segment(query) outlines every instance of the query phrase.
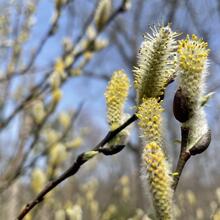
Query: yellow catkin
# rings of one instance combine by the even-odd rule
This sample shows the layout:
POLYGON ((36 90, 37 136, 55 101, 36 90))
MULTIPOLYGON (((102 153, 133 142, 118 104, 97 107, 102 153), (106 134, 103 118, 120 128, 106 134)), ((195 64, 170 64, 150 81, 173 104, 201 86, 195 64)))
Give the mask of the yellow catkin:
POLYGON ((66 78, 66 74, 65 72, 66 66, 65 68, 66 63, 65 65, 65 60, 64 60, 61 58, 57 58, 54 65, 54 69, 52 73, 49 78, 49 83, 53 90, 54 88, 54 90, 60 87, 62 80, 66 78))
POLYGON ((176 70, 176 51, 177 45, 175 39, 178 35, 175 31, 174 33, 169 26, 161 27, 158 31, 157 28, 152 29, 152 37, 150 34, 146 34, 143 42, 140 48, 138 56, 138 64, 136 68, 135 66, 134 73, 135 80, 134 82, 137 93, 137 100, 139 104, 142 102, 142 98, 159 97, 163 95, 166 86, 170 79, 173 78, 176 70))
POLYGON ((112 130, 113 130, 120 126, 123 113, 123 110, 126 99, 128 95, 129 87, 129 80, 127 75, 121 70, 115 71, 107 87, 105 94, 107 109, 107 116, 108 122, 112 130))
POLYGON ((36 123, 40 124, 43 120, 46 114, 43 101, 41 100, 37 100, 34 102, 33 109, 33 115, 36 122, 36 123))
POLYGON ((28 213, 24 218, 24 220, 32 220, 33 219, 31 213, 28 213))
POLYGON ((173 219, 173 203, 172 199, 173 195, 173 191, 171 187, 172 183, 172 179, 171 177, 169 168, 168 163, 164 154, 162 150, 159 145, 155 142, 151 142, 151 143, 145 146, 143 153, 143 168, 146 173, 151 194, 152 195, 153 203, 157 216, 157 220, 169 220, 173 219))
POLYGON ((61 135, 58 131, 51 128, 47 128, 47 130, 46 128, 43 134, 44 138, 47 142, 49 144, 53 144, 57 142, 61 135))
POLYGON ((60 74, 61 75, 63 75, 65 71, 65 64, 62 58, 58 58, 55 63, 54 66, 54 71, 60 74))
POLYGON ((70 141, 69 141, 65 144, 68 149, 74 149, 78 148, 82 145, 83 141, 81 137, 77 137, 75 138, 74 138, 70 141))
POLYGON ((62 97, 62 93, 61 89, 57 88, 58 89, 54 89, 52 92, 52 99, 53 103, 57 104, 61 99, 62 97))
POLYGON ((180 75, 180 86, 187 98, 190 106, 192 110, 197 109, 200 105, 204 91, 204 80, 206 73, 207 62, 208 52, 209 54, 208 44, 201 39, 194 35, 190 38, 188 34, 186 39, 179 41, 178 50, 179 61, 180 75))
POLYGON ((58 119, 59 119, 59 123, 65 128, 66 128, 70 125, 71 121, 70 114, 66 112, 61 112, 58 119))
POLYGON ((66 218, 66 214, 64 210, 60 209, 61 210, 57 210, 55 213, 55 215, 54 219, 57 220, 65 220, 66 218))
POLYGON ((213 218, 213 220, 219 220, 220 218, 220 209, 219 209, 214 213, 213 218))
POLYGON ((160 103, 159 104, 156 98, 149 98, 147 99, 143 99, 143 101, 141 105, 138 108, 137 114, 136 114, 139 119, 139 125, 142 130, 144 135, 149 142, 154 141, 155 141, 159 144, 161 144, 161 138, 162 140, 161 133, 161 125, 162 121, 161 114, 163 110, 163 109, 160 103))
POLYGON ((49 155, 49 160, 51 164, 55 165, 59 165, 66 160, 67 156, 67 154, 66 149, 64 145, 60 143, 55 144, 50 150, 49 155))
POLYGON ((42 169, 38 168, 36 168, 32 171, 31 180, 31 184, 32 188, 35 193, 39 193, 43 188, 46 182, 46 178, 45 174, 42 169))
POLYGON ((66 214, 68 217, 68 219, 73 220, 82 220, 82 210, 80 206, 78 205, 74 205, 70 207, 67 207, 66 210, 66 214))
POLYGON ((178 54, 180 74, 180 86, 182 93, 185 97, 186 102, 188 110, 190 114, 190 118, 182 125, 189 128, 189 135, 187 144, 187 148, 189 149, 194 146, 195 143, 208 132, 208 126, 205 113, 201 105, 204 101, 205 79, 207 71, 208 55, 209 53, 208 44, 201 39, 200 39, 195 35, 191 36, 187 35, 186 39, 179 41, 178 48, 178 54))

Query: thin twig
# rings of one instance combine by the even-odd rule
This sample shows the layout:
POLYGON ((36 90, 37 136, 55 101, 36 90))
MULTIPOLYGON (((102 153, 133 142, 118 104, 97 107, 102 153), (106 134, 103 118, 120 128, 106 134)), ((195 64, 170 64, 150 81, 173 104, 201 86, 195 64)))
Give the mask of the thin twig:
POLYGON ((183 127, 181 127, 181 149, 179 157, 175 171, 173 186, 173 188, 175 191, 178 184, 179 180, 183 170, 186 163, 190 157, 191 156, 189 152, 187 150, 187 144, 189 133, 189 128, 183 127))
MULTIPOLYGON (((16 220, 20 220, 24 218, 26 214, 30 212, 33 208, 43 200, 45 196, 46 195, 59 184, 71 176, 72 176, 78 172, 80 168, 84 163, 88 161, 88 160, 85 156, 87 152, 84 152, 78 156, 75 162, 62 174, 56 179, 49 182, 46 186, 37 196, 33 201, 27 204, 23 210, 22 210, 16 220)), ((92 149, 92 151, 96 151, 102 153, 102 149, 106 143, 107 144, 110 141, 121 131, 136 120, 137 120, 137 116, 134 114, 124 123, 121 126, 114 130, 108 132, 106 136, 92 149)), ((121 149, 123 149, 122 145, 117 146, 121 149)))
POLYGON ((6 127, 15 116, 19 112, 32 100, 44 92, 47 88, 47 85, 49 85, 44 83, 47 82, 48 77, 50 76, 50 72, 48 72, 39 83, 32 88, 30 94, 27 95, 18 105, 13 111, 5 120, 0 123, 0 130, 1 130, 6 127))
MULTIPOLYGON (((4 121, 0 123, 0 130, 6 127, 15 116, 19 112, 24 108, 27 103, 41 94, 46 90, 49 88, 49 83, 44 84, 44 83, 48 81, 46 80, 50 75, 52 71, 51 71, 47 73, 42 81, 33 88, 33 92, 28 95, 14 110, 4 121), (34 90, 35 91, 37 92, 42 86, 42 88, 38 94, 34 94, 34 90), (42 85, 43 84, 43 87, 42 85)), ((124 0, 121 5, 114 11, 106 23, 105 26, 102 31, 104 31, 104 30, 120 13, 125 12, 124 6, 125 2, 124 0)), ((90 48, 85 48, 77 53, 75 56, 74 62, 67 66, 65 70, 68 72, 71 68, 74 63, 90 48)), ((61 84, 63 84, 66 82, 67 78, 64 80, 63 80, 61 84)), ((52 31, 52 28, 49 30, 52 31)), ((68 54, 64 54, 64 56, 66 55, 68 54)))

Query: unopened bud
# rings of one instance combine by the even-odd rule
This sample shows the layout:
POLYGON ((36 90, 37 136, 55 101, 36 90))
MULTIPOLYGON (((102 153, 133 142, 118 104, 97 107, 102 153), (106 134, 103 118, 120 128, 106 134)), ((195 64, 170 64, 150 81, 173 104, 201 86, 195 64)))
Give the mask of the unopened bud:
POLYGON ((176 119, 182 123, 186 122, 190 117, 190 108, 188 104, 187 97, 186 97, 181 89, 178 89, 174 97, 173 106, 173 112, 176 119))
POLYGON ((196 155, 201 153, 205 151, 208 147, 211 141, 211 131, 209 130, 204 134, 202 136, 196 143, 193 147, 189 149, 189 151, 191 155, 196 155))
POLYGON ((113 155, 118 153, 122 150, 124 149, 125 145, 113 145, 107 148, 103 148, 99 151, 101 152, 105 155, 107 156, 108 155, 113 155))
POLYGON ((89 151, 85 153, 84 152, 83 159, 87 161, 88 160, 92 158, 99 153, 97 152, 99 151, 89 151))

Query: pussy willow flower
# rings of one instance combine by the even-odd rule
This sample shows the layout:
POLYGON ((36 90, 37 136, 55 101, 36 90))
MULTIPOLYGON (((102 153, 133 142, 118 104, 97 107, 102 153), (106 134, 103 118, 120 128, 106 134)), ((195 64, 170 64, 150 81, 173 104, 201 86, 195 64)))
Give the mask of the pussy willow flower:
POLYGON ((78 205, 74 205, 72 206, 71 206, 67 208, 66 209, 66 213, 69 219, 72 220, 82 220, 82 213, 83 215, 81 207, 78 205))
POLYGON ((179 61, 180 75, 180 87, 187 99, 188 105, 191 111, 195 111, 199 108, 201 104, 204 91, 204 82, 207 70, 207 64, 208 60, 207 59, 209 51, 208 44, 201 39, 194 35, 193 34, 191 39, 187 34, 186 39, 179 41, 178 50, 179 61))
POLYGON ((52 90, 52 101, 55 105, 56 104, 60 101, 62 97, 62 93, 61 89, 57 88, 57 89, 52 90))
POLYGON ((135 82, 135 86, 137 93, 137 100, 139 105, 143 98, 158 97, 162 96, 166 87, 168 83, 174 76, 176 69, 176 52, 177 45, 175 39, 178 35, 175 31, 174 33, 169 26, 165 26, 167 27, 162 27, 158 30, 157 28, 152 29, 152 35, 148 34, 144 35, 144 40, 140 48, 138 56, 138 62, 137 66, 134 70, 135 82))
POLYGON ((51 148, 49 152, 49 162, 53 165, 59 165, 66 160, 67 156, 67 154, 66 149, 64 145, 60 143, 58 143, 51 147, 51 148))
POLYGON ((61 112, 58 119, 60 124, 65 128, 66 128, 70 125, 71 121, 70 114, 66 112, 61 112))
POLYGON ((173 207, 172 209, 173 203, 172 199, 173 195, 173 191, 171 187, 172 183, 172 179, 170 173, 170 171, 167 160, 160 146, 155 142, 151 142, 144 148, 143 155, 143 171, 146 173, 151 194, 152 195, 153 203, 157 216, 157 220, 169 220, 173 219, 173 207))
POLYGON ((208 55, 209 51, 208 44, 201 39, 194 35, 190 38, 188 34, 186 39, 179 41, 178 49, 178 53, 180 74, 180 82, 179 97, 176 102, 174 100, 174 105, 178 113, 179 108, 178 108, 181 104, 184 111, 188 112, 187 116, 183 121, 183 126, 189 128, 189 137, 187 143, 187 148, 192 151, 193 154, 200 153, 207 148, 211 140, 210 132, 208 126, 204 110, 202 105, 204 101, 204 95, 205 79, 207 71, 208 55), (182 100, 185 102, 178 102, 182 100), (197 144, 200 143, 200 146, 197 144))
POLYGON ((36 123, 40 124, 43 120, 46 114, 44 105, 43 101, 40 100, 36 100, 34 103, 32 110, 33 110, 33 115, 36 122, 36 123))
POLYGON ((32 188, 35 193, 39 193, 42 189, 44 186, 46 182, 46 176, 42 169, 38 168, 36 168, 32 171, 31 180, 31 184, 32 188))
POLYGON ((101 31, 105 25, 109 18, 111 13, 112 7, 112 0, 99 0, 98 6, 95 13, 95 20, 96 26, 98 31, 101 31))
POLYGON ((113 130, 120 126, 123 114, 123 110, 126 99, 128 95, 129 85, 129 80, 126 74, 121 70, 114 72, 110 81, 107 87, 105 94, 107 109, 107 117, 109 125, 111 128, 113 130))
POLYGON ((143 99, 143 100, 142 104, 138 107, 138 110, 136 114, 139 119, 139 125, 143 132, 145 138, 150 142, 154 141, 158 144, 161 144, 162 138, 161 131, 161 127, 162 121, 161 114, 163 110, 162 106, 161 105, 156 98, 150 98, 146 99, 143 99))
POLYGON ((78 148, 82 145, 83 141, 81 137, 78 137, 74 138, 71 140, 65 143, 65 144, 68 150, 69 149, 74 149, 78 148))

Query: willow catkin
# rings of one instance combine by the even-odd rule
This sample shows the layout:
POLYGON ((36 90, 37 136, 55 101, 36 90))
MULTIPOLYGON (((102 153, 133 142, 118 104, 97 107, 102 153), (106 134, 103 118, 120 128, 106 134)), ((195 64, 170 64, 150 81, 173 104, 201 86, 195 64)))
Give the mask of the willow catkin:
MULTIPOLYGON (((189 137, 187 143, 187 149, 191 149, 198 141, 202 139, 207 140, 207 144, 202 143, 205 150, 210 142, 210 134, 207 122, 206 117, 202 104, 204 99, 205 83, 205 78, 207 74, 208 52, 209 54, 208 44, 201 39, 194 35, 193 34, 191 38, 187 35, 186 39, 179 41, 178 49, 179 69, 179 83, 178 98, 174 99, 174 114, 178 120, 183 123, 182 127, 187 127, 189 130, 189 137), (187 112, 187 117, 182 117, 181 112, 187 112), (184 104, 182 101, 179 100, 184 100, 184 104), (179 120, 183 118, 185 120, 179 120)), ((198 152, 203 152, 200 148, 198 152)))
POLYGON ((172 197, 173 197, 172 183, 172 179, 170 173, 171 173, 169 167, 167 160, 160 146, 155 142, 151 142, 145 146, 143 153, 143 169, 147 177, 148 183, 150 190, 153 202, 153 203, 158 220, 169 220, 173 219, 173 201, 172 197))
POLYGON ((162 106, 161 105, 156 98, 149 98, 147 99, 143 99, 143 100, 142 104, 138 107, 138 110, 136 114, 139 119, 140 119, 138 123, 140 127, 143 132, 144 137, 150 142, 153 141, 158 142, 156 143, 161 144, 162 138, 161 131, 161 127, 162 121, 161 114, 163 110, 162 106))
POLYGON ((103 28, 108 20, 111 14, 112 8, 112 0, 99 0, 98 6, 95 13, 95 22, 98 32, 100 32, 103 28))
POLYGON ((115 71, 107 87, 105 94, 107 109, 107 115, 108 123, 111 129, 113 130, 120 126, 123 115, 123 110, 126 99, 128 95, 129 85, 129 80, 127 75, 121 70, 115 71))
POLYGON ((139 51, 138 58, 138 62, 137 66, 134 70, 135 83, 134 82, 137 93, 137 100, 139 105, 143 98, 158 97, 162 96, 167 85, 170 79, 173 78, 176 70, 176 52, 177 44, 175 38, 179 35, 175 32, 173 32, 169 26, 165 26, 167 27, 162 27, 158 30, 155 28, 151 30, 153 31, 152 35, 146 34, 143 42, 139 51))
POLYGON ((201 39, 194 35, 193 34, 191 39, 187 34, 186 39, 179 41, 178 50, 179 63, 180 77, 180 87, 187 99, 188 105, 191 111, 195 111, 200 107, 203 95, 204 95, 204 81, 206 76, 207 70, 207 64, 208 60, 207 59, 209 51, 208 44, 201 39))

